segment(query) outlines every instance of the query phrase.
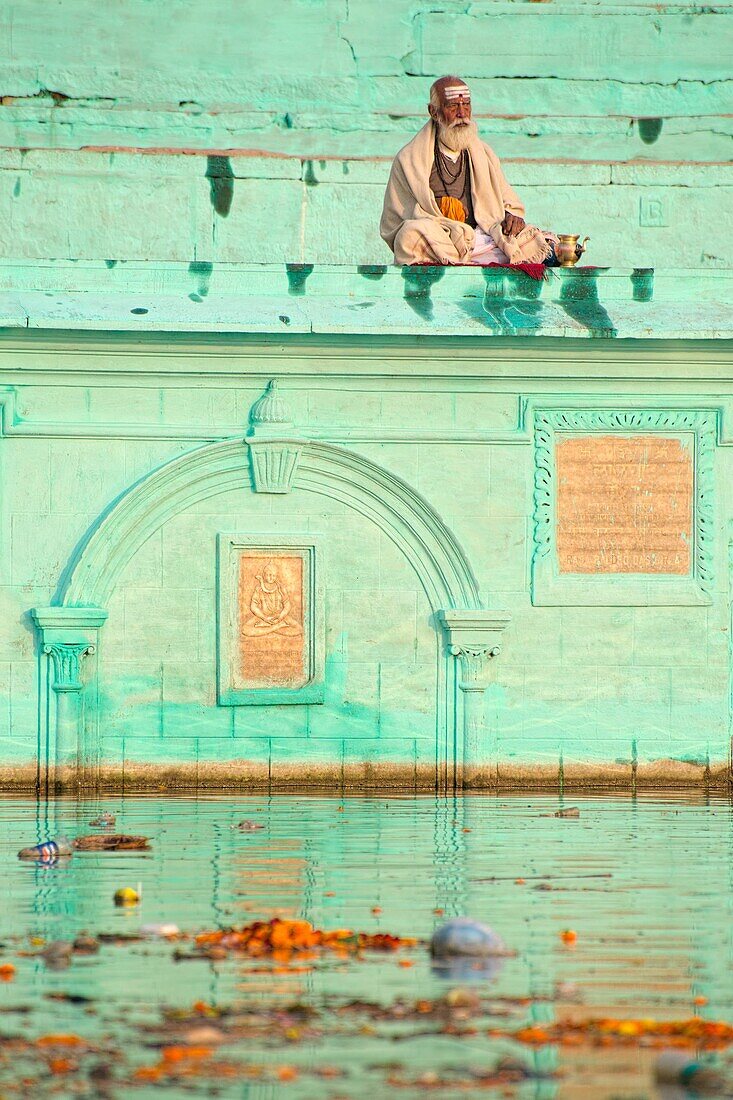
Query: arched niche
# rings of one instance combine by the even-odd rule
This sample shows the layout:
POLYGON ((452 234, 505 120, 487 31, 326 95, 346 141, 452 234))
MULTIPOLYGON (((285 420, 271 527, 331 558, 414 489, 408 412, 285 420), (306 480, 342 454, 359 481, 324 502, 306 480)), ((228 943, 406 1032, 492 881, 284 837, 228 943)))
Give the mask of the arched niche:
MULTIPOLYGON (((330 496, 375 524, 409 562, 427 598, 435 631, 437 668, 436 747, 437 772, 448 778, 464 760, 467 723, 473 723, 473 739, 477 737, 476 676, 465 674, 486 656, 495 654, 497 620, 483 610, 477 582, 468 558, 452 532, 426 500, 400 477, 353 451, 325 443, 298 441, 287 488, 330 496), (456 722, 463 721, 464 739, 457 749, 456 722), (456 687, 462 688, 463 707, 457 706, 456 687), (460 657, 464 676, 457 675, 455 657, 460 657)), ((77 756, 80 772, 92 778, 99 765, 99 736, 94 734, 94 700, 99 693, 97 651, 103 614, 123 570, 146 541, 168 521, 203 501, 234 490, 244 493, 263 491, 255 476, 254 447, 244 440, 236 439, 206 445, 173 459, 145 476, 108 507, 78 545, 60 580, 54 607, 34 612, 47 665, 56 662, 46 676, 47 683, 59 696, 69 689, 59 678, 53 644, 59 642, 54 632, 61 616, 66 626, 60 645, 78 645, 69 632, 68 619, 82 635, 91 657, 89 706, 78 709, 77 756)), ((49 721, 48 742, 61 735, 49 721)), ((65 729, 62 736, 73 737, 73 730, 65 729)))

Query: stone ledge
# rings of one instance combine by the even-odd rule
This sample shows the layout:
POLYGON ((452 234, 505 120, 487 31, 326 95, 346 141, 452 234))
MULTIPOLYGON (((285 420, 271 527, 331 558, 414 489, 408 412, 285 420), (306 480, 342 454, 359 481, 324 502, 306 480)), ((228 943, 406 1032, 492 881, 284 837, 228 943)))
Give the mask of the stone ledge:
POLYGON ((659 271, 646 267, 619 269, 588 266, 550 270, 545 282, 508 269, 465 267, 398 267, 393 265, 235 264, 128 263, 109 269, 104 263, 0 262, 0 324, 7 332, 33 330, 65 332, 204 333, 274 335, 278 338, 298 336, 411 336, 571 338, 733 340, 733 271, 718 269, 659 271))
MULTIPOLYGON (((351 794, 382 792, 409 795, 434 792, 439 788, 435 766, 425 765, 362 762, 347 765, 300 763, 271 764, 241 761, 182 764, 148 764, 102 765, 98 789, 108 793, 179 793, 196 791, 293 793, 300 792, 351 794)), ((564 764, 561 778, 559 764, 519 764, 503 763, 473 767, 463 771, 463 788, 466 792, 507 793, 622 793, 729 792, 732 780, 729 764, 719 761, 709 766, 662 758, 636 765, 599 762, 564 764)), ((0 794, 36 793, 38 773, 36 763, 4 767, 0 776, 0 794)), ((78 793, 77 779, 73 769, 65 768, 56 773, 55 794, 78 793)))

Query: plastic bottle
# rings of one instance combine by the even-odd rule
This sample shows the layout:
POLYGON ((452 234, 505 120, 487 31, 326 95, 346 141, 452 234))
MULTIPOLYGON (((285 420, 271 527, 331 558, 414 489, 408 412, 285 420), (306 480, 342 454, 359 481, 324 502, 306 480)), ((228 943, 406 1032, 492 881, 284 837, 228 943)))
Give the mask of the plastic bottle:
POLYGON ((22 849, 18 854, 18 858, 26 860, 36 860, 46 863, 54 862, 61 856, 70 856, 73 852, 73 843, 67 836, 60 836, 54 839, 47 840, 35 846, 22 849))

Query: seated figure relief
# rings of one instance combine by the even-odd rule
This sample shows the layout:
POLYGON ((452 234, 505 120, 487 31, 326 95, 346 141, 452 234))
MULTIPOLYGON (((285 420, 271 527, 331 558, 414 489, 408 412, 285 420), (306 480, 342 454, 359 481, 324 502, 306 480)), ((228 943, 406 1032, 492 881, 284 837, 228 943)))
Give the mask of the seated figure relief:
POLYGON ((302 634, 302 626, 290 614, 292 607, 290 598, 286 589, 280 580, 274 562, 270 559, 257 576, 250 602, 250 615, 242 622, 241 632, 244 637, 259 637, 278 634, 287 637, 294 637, 302 634))

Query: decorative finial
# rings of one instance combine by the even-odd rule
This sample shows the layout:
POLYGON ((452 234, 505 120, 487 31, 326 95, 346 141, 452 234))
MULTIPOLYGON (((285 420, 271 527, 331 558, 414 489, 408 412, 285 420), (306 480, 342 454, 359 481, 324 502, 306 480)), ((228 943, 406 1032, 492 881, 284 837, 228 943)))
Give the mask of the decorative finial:
POLYGON ((250 412, 250 424, 246 440, 250 452, 253 488, 255 492, 286 493, 290 491, 302 450, 302 441, 295 432, 289 407, 278 391, 277 380, 271 379, 263 394, 252 406, 250 412))
POLYGON ((262 396, 255 401, 250 410, 250 434, 263 434, 256 429, 278 426, 283 427, 291 427, 293 422, 291 414, 287 404, 279 393, 277 380, 271 379, 268 384, 262 396))

